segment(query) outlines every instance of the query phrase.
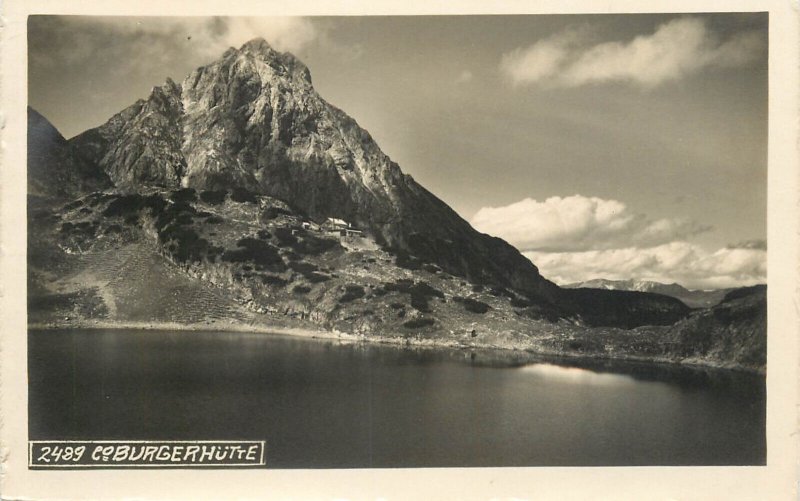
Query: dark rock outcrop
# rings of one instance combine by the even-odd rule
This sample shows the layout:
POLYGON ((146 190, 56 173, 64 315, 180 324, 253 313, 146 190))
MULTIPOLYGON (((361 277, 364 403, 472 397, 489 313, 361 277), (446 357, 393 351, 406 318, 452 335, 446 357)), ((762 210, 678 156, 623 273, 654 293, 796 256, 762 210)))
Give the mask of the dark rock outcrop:
POLYGON ((643 325, 671 325, 689 314, 690 308, 677 299, 665 295, 632 291, 625 291, 579 288, 577 289, 560 289, 560 302, 567 310, 578 314, 587 325, 594 326, 615 326, 625 328, 631 328, 643 325))
POLYGON ((727 363, 733 363, 741 367, 762 369, 766 366, 767 322, 767 288, 765 284, 731 290, 717 306, 699 311, 670 327, 672 340, 679 355, 727 363))

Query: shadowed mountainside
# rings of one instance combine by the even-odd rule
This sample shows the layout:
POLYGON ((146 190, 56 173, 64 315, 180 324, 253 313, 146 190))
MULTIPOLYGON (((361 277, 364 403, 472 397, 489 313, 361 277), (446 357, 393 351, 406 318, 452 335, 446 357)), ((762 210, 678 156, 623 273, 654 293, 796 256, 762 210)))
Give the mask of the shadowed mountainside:
POLYGON ((81 194, 112 187, 111 181, 104 171, 94 163, 83 161, 75 155, 73 149, 56 128, 45 118, 28 106, 28 140, 27 145, 28 167, 27 173, 28 187, 28 195, 45 199, 65 200, 81 194))

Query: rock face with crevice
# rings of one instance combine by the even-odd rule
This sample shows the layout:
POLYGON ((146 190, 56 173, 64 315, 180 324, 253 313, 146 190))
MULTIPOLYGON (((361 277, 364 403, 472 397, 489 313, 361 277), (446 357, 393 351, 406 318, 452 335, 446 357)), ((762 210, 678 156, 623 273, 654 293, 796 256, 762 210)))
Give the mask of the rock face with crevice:
POLYGON ((186 162, 181 149, 182 137, 182 107, 180 86, 168 79, 164 85, 154 88, 147 100, 140 100, 116 115, 103 125, 85 132, 70 140, 70 144, 84 162, 95 165, 107 173, 117 188, 122 191, 136 192, 146 187, 169 187, 178 186, 186 168, 186 162))

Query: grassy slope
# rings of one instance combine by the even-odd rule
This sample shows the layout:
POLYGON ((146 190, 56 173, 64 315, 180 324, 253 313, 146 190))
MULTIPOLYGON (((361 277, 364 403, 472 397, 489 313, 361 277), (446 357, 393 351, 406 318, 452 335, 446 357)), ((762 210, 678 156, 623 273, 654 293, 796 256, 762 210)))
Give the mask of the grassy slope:
POLYGON ((303 218, 278 201, 228 193, 200 197, 188 192, 158 193, 146 200, 96 194, 54 210, 32 210, 29 223, 29 323, 36 325, 169 325, 259 329, 282 326, 322 329, 393 342, 524 349, 542 353, 704 363, 759 369, 749 358, 743 365, 733 352, 706 357, 699 351, 676 350, 676 330, 665 327, 627 330, 610 328, 590 329, 572 321, 543 318, 535 306, 511 300, 512 293, 500 290, 488 291, 429 266, 400 262, 413 270, 396 265, 398 258, 374 246, 369 240, 340 241, 338 237, 300 229, 303 218))

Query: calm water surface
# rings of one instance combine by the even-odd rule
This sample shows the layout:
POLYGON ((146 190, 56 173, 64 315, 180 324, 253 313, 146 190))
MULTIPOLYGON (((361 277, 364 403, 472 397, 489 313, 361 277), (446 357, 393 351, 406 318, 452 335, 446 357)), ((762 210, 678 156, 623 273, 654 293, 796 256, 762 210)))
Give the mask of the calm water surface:
POLYGON ((266 439, 268 468, 295 468, 494 466, 763 464, 766 458, 764 378, 722 371, 701 371, 609 362, 567 366, 551 361, 509 366, 500 354, 446 350, 415 350, 255 334, 134 331, 30 331, 29 336, 29 439, 266 439))

